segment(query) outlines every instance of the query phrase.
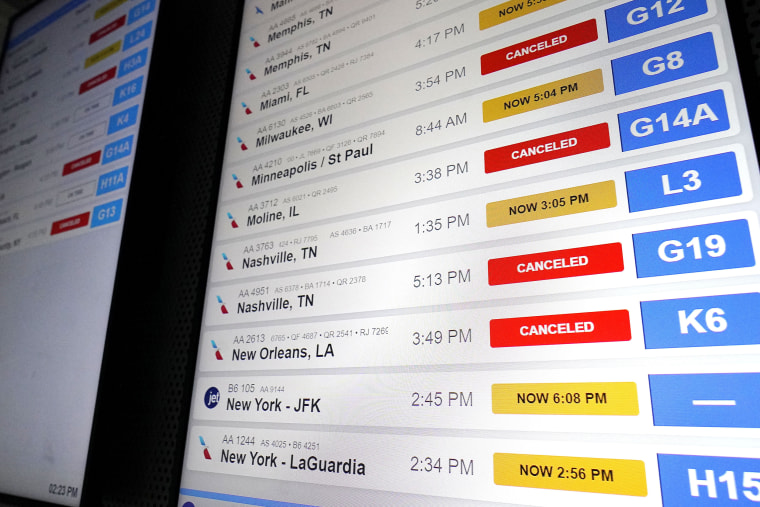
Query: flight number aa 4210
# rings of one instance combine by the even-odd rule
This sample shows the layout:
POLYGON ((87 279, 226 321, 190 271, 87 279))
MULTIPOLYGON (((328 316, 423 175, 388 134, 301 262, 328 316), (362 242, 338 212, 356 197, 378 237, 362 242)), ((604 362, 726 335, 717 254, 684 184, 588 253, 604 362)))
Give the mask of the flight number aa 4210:
POLYGON ((262 163, 254 164, 251 171, 255 172, 260 171, 264 169, 272 169, 276 167, 281 166, 283 161, 282 157, 277 157, 279 158, 272 159, 262 163))

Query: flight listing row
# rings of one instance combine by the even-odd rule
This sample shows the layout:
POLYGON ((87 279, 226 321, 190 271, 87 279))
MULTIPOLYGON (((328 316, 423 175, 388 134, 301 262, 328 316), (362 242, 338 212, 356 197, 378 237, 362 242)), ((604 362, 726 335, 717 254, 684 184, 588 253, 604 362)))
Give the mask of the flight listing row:
MULTIPOLYGON (((759 403, 754 393, 760 385, 760 373, 754 372, 751 358, 720 365, 703 358, 689 361, 655 361, 634 365, 554 369, 537 368, 484 371, 469 371, 294 375, 255 375, 243 373, 198 379, 194 403, 194 419, 210 421, 331 425, 482 430, 665 435, 676 434, 674 428, 694 428, 689 435, 759 437, 760 423, 755 416, 759 403)), ((301 354, 301 349, 276 347, 265 353, 301 354)), ((322 356, 331 354, 330 346, 321 348, 322 356)))
MULTIPOLYGON (((599 59, 583 62, 569 69, 560 69, 485 91, 460 88, 461 95, 431 103, 425 110, 409 112, 420 101, 413 88, 400 83, 386 86, 370 83, 298 109, 234 129, 229 137, 224 174, 236 173, 248 182, 261 164, 273 158, 299 155, 293 145, 300 147, 300 155, 324 155, 329 141, 313 146, 314 140, 337 136, 360 139, 360 149, 370 145, 370 138, 358 135, 372 125, 372 132, 383 131, 384 135, 375 143, 374 156, 363 160, 364 164, 485 136, 503 136, 543 125, 545 135, 553 132, 546 124, 548 120, 562 120, 572 113, 606 110, 622 115, 639 109, 629 105, 633 96, 640 99, 636 104, 655 106, 649 86, 671 95, 657 95, 662 108, 676 97, 671 93, 677 88, 685 100, 684 85, 696 86, 695 82, 726 73, 726 65, 718 63, 712 40, 719 35, 712 32, 703 32, 647 51, 630 61, 623 58, 621 66, 614 65, 617 60, 599 59), (653 64, 640 64, 662 59, 657 68, 659 80, 646 79, 640 82, 641 89, 616 93, 615 84, 624 81, 632 87, 631 69, 653 64), (676 48, 700 47, 703 42, 710 45, 713 57, 696 52, 686 55, 676 48), (687 61, 708 63, 704 65, 688 65, 687 61), (664 64, 668 57, 676 55, 677 59, 664 64), (663 54, 657 57, 649 56, 652 51, 663 54), (385 143, 395 143, 395 148, 385 143)), ((725 97, 709 103, 699 111, 691 111, 668 121, 705 126, 707 116, 718 119, 727 106, 725 97)), ((628 124, 620 123, 623 152, 649 145, 646 130, 638 123, 633 131, 628 124)), ((415 76, 388 78, 410 82, 415 76)), ((295 92, 302 93, 308 91, 300 88, 295 92)))
MULTIPOLYGON (((675 27, 684 27, 713 17, 718 10, 712 1, 699 0, 663 9, 661 4, 638 0, 623 2, 582 2, 571 0, 535 2, 528 6, 523 2, 508 2, 495 8, 500 21, 484 30, 477 18, 495 9, 480 10, 487 2, 471 2, 464 5, 449 1, 423 2, 349 2, 334 0, 295 10, 281 18, 244 26, 240 42, 239 68, 235 85, 235 98, 257 104, 258 93, 263 98, 287 88, 296 81, 317 83, 315 98, 326 92, 324 81, 332 81, 334 86, 344 87, 377 78, 456 53, 464 53, 471 64, 482 56, 482 67, 477 74, 485 75, 507 68, 521 72, 516 66, 590 43, 584 50, 594 52, 645 38, 653 33, 660 34, 675 27), (370 50, 373 62, 355 60, 361 53, 370 50), (339 71, 352 65, 356 66, 349 73, 339 71), (597 39, 607 38, 607 46, 597 39)), ((538 64, 542 69, 564 61, 550 58, 538 64)), ((266 13, 257 8, 253 19, 267 19, 266 13)), ((564 56, 577 57, 576 51, 564 56)))
MULTIPOLYGON (((348 218, 376 204, 393 204, 398 200, 419 198, 411 181, 397 185, 381 180, 390 176, 383 171, 355 174, 331 180, 325 184, 307 186, 269 195, 265 199, 221 207, 218 236, 227 240, 215 245, 210 270, 212 282, 221 282, 268 276, 280 273, 412 253, 427 253, 435 249, 474 245, 489 241, 528 238, 540 233, 559 233, 604 224, 622 224, 643 217, 666 217, 674 212, 704 210, 717 206, 748 202, 751 197, 749 178, 744 167, 740 172, 737 153, 743 152, 737 145, 737 151, 710 150, 692 158, 626 171, 616 167, 545 182, 519 185, 431 203, 412 201, 406 205, 352 218, 348 218)), ((462 180, 470 176, 467 162, 451 169, 451 179, 462 180)))
MULTIPOLYGON (((750 212, 712 216, 707 219, 686 219, 650 226, 599 228, 594 232, 558 238, 502 243, 495 246, 431 252, 424 257, 399 256, 367 264, 276 277, 213 286, 208 296, 205 315, 207 325, 237 324, 280 319, 473 302, 501 298, 573 293, 614 288, 651 286, 663 282, 663 277, 668 277, 668 282, 723 279, 757 274, 754 244, 757 240, 757 215, 750 212)), ((318 254, 317 249, 307 247, 304 255, 318 254)))
MULTIPOLYGON (((520 438, 478 438, 326 432, 198 425, 191 428, 186 453, 190 470, 268 479, 474 500, 542 506, 566 504, 676 507, 706 505, 755 505, 760 499, 760 461, 755 448, 704 447, 698 455, 677 440, 661 445, 644 442, 626 444, 520 438)), ((250 487, 236 496, 186 489, 182 494, 232 501, 253 500, 250 487)), ((299 498, 296 487, 287 495, 292 502, 310 502, 310 497, 299 498)), ((267 487, 262 483, 256 493, 266 498, 267 487)), ((352 490, 352 498, 357 498, 357 490, 352 490)))
POLYGON ((679 289, 658 289, 656 296, 643 290, 633 294, 615 295, 602 291, 568 299, 559 298, 495 299, 476 308, 456 306, 425 308, 404 312, 388 312, 375 316, 337 316, 331 319, 239 325, 234 328, 207 328, 200 337, 199 370, 205 372, 282 371, 298 369, 358 368, 471 364, 505 364, 544 361, 566 361, 627 359, 683 357, 695 358, 752 354, 760 343, 754 331, 760 323, 754 311, 760 297, 753 285, 740 285, 679 289))
MULTIPOLYGON (((366 211, 479 188, 497 189, 499 185, 562 171, 578 185, 594 183, 586 173, 596 170, 605 180, 618 178, 625 172, 631 212, 641 212, 681 204, 714 200, 703 192, 678 192, 679 180, 696 174, 706 175, 705 169, 721 158, 711 159, 704 150, 694 152, 694 144, 710 142, 721 148, 711 154, 735 150, 737 163, 725 159, 722 164, 734 190, 723 189, 722 198, 737 195, 736 180, 746 178, 738 168, 746 167, 746 154, 722 140, 740 133, 737 114, 730 103, 731 89, 724 87, 618 114, 616 119, 606 112, 556 123, 547 137, 545 129, 517 133, 499 142, 480 142, 404 161, 393 159, 380 166, 379 161, 392 155, 403 138, 377 126, 358 143, 350 139, 313 148, 309 157, 282 160, 280 156, 261 163, 251 178, 231 172, 223 177, 222 186, 228 188, 228 195, 240 194, 238 198, 220 206, 216 224, 220 240, 243 238, 252 234, 305 223, 317 219, 334 218, 356 210, 357 203, 349 194, 361 195, 366 211), (360 165, 367 158, 377 162, 364 171, 329 172, 360 165), (367 193, 361 181, 383 183, 379 192, 367 193), (648 155, 648 161, 622 166, 626 157, 648 155), (246 187, 268 191, 265 197, 246 197, 246 187), (274 213, 275 219, 248 219, 265 211, 274 213), (658 171, 669 179, 667 183, 651 181, 658 171), (309 179, 332 175, 318 184, 307 185, 309 179), (346 200, 343 213, 337 201, 346 200), (620 134, 613 126, 616 122, 622 127, 620 134), (275 193, 273 189, 286 186, 286 190, 275 193), (237 226, 230 225, 231 215, 237 226), (611 167, 625 167, 622 172, 611 167)), ((424 129, 415 141, 423 142, 449 136, 448 128, 442 126, 440 131, 433 127, 429 133, 424 129)), ((616 202, 626 202, 615 190, 616 202)), ((618 180, 614 189, 623 189, 622 181, 618 180)), ((525 196, 540 192, 534 184, 535 193, 527 190, 525 196)))

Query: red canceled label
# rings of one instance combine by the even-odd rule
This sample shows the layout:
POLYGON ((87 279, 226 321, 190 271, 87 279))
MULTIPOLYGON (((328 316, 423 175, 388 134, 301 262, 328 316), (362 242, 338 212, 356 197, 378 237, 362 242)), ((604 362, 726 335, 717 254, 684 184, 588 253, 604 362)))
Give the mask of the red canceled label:
POLYGON ((627 310, 606 311, 514 318, 490 320, 490 340, 492 348, 544 345, 630 341, 631 337, 629 314, 627 310))
POLYGON ((485 173, 491 173, 546 161, 567 157, 611 147, 608 123, 602 123, 524 142, 488 150, 484 153, 485 173))
POLYGON ((90 154, 73 161, 66 163, 63 168, 62 177, 94 165, 99 163, 101 158, 101 150, 90 154))
POLYGON ((79 93, 80 95, 112 79, 116 76, 117 67, 113 67, 105 71, 82 83, 79 88, 79 93))
POLYGON ((558 30, 481 56, 481 74, 485 75, 543 57, 561 52, 568 49, 592 42, 598 39, 598 32, 595 18, 587 21, 558 30))
POLYGON ((55 235, 75 229, 87 226, 89 222, 90 212, 86 212, 81 214, 53 222, 51 229, 51 235, 55 235))
POLYGON ((617 243, 599 245, 493 259, 488 260, 488 267, 489 285, 497 285, 573 277, 623 271, 624 267, 622 251, 622 245, 617 243))
POLYGON ((91 34, 89 40, 89 44, 92 44, 98 40, 104 37, 120 28, 126 24, 126 15, 123 16, 104 26, 91 34))

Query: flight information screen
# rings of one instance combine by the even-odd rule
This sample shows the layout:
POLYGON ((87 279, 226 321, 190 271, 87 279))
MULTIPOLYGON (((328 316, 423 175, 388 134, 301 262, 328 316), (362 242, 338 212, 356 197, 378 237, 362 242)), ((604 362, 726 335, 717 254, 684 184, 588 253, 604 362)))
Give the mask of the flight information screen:
POLYGON ((39 3, 15 19, 11 26, 0 73, 0 294, 0 429, 4 440, 0 473, 0 492, 74 506, 80 501, 126 204, 156 23, 158 0, 50 0, 39 3))
POLYGON ((263 2, 248 0, 242 26, 180 494, 180 506, 263 505, 523 505, 634 506, 753 505, 760 502, 760 273, 756 261, 760 176, 726 5, 723 0, 478 0, 332 0, 263 2))

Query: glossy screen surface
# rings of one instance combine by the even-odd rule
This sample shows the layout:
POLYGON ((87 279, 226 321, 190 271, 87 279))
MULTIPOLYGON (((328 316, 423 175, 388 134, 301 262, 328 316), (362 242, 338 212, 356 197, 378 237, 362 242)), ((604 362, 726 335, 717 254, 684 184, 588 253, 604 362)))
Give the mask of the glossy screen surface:
POLYGON ((179 505, 475 505, 492 502, 514 505, 642 506, 751 505, 760 501, 760 333, 758 247, 758 166, 726 4, 717 0, 371 1, 248 1, 242 27, 179 505))

